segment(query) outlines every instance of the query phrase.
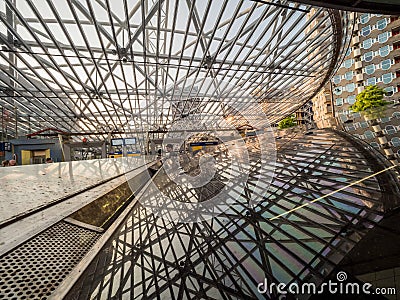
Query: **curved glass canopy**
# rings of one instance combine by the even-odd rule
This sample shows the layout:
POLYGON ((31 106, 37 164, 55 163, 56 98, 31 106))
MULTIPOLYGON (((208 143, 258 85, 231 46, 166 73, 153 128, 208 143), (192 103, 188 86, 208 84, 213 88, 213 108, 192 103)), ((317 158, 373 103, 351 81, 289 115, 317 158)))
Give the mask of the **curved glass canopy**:
POLYGON ((197 114, 211 114, 225 117, 224 99, 242 100, 249 105, 260 105, 272 123, 278 121, 298 108, 313 96, 329 78, 338 62, 344 47, 343 31, 349 15, 334 11, 286 1, 260 3, 248 0, 186 1, 161 0, 157 1, 63 0, 54 1, 36 0, 6 0, 0 3, 0 40, 2 44, 0 52, 0 101, 3 123, 11 135, 22 135, 46 128, 56 128, 67 132, 96 133, 122 132, 129 121, 135 119, 136 129, 143 131, 168 128, 185 114, 193 114, 193 107, 197 114))
MULTIPOLYGON (((385 193, 392 193, 389 189, 382 191, 386 179, 376 176, 367 178, 380 167, 377 160, 368 160, 369 153, 363 150, 363 154, 353 141, 332 132, 320 130, 311 135, 289 135, 278 142, 276 173, 264 201, 252 208, 248 208, 249 194, 256 192, 249 180, 249 193, 232 194, 232 205, 228 211, 210 220, 197 223, 187 223, 167 220, 149 212, 146 206, 137 201, 117 230, 73 287, 64 299, 100 299, 107 298, 156 299, 280 299, 276 289, 262 293, 258 289, 260 283, 287 284, 281 289, 286 291, 290 284, 314 283, 318 287, 331 274, 335 274, 335 270, 342 260, 380 221, 383 215, 385 193)), ((164 192, 176 194, 183 202, 190 201, 190 194, 164 180, 159 180, 164 182, 164 192)), ((308 298, 311 292, 294 295, 287 295, 308 298)), ((209 186, 209 192, 214 193, 220 186, 209 186)), ((203 189, 201 196, 207 194, 203 189)), ((160 172, 156 177, 164 175, 160 172)))

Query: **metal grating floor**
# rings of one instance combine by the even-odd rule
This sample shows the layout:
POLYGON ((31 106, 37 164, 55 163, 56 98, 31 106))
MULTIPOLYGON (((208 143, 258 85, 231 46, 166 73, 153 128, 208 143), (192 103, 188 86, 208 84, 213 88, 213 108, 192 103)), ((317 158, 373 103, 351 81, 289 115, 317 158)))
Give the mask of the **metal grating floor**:
POLYGON ((0 299, 46 299, 56 288, 79 262, 100 236, 99 233, 64 222, 59 222, 37 236, 10 252, 0 258, 0 299))

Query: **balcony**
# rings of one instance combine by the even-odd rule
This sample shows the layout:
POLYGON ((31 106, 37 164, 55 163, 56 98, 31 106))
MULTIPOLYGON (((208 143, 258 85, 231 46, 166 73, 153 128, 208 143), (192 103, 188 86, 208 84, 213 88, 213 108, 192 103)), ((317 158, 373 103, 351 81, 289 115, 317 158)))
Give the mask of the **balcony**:
POLYGON ((364 86, 359 87, 357 89, 357 93, 360 93, 365 89, 364 86))
POLYGON ((382 137, 378 137, 378 139, 379 143, 383 145, 387 143, 388 141, 386 137, 384 136, 382 137))
POLYGON ((358 57, 361 56, 361 49, 357 48, 354 50, 354 57, 358 57))
POLYGON ((388 155, 393 155, 393 150, 390 148, 385 148, 383 149, 385 154, 385 155, 390 156, 388 155))
POLYGON ((355 64, 355 69, 361 69, 362 67, 362 62, 360 61, 356 61, 355 64))
POLYGON ((374 132, 378 132, 382 131, 381 127, 378 123, 378 125, 373 125, 372 127, 374 131, 374 132))
POLYGON ((356 76, 356 80, 357 82, 365 80, 364 79, 364 78, 363 74, 357 74, 356 76))
POLYGON ((352 39, 352 44, 355 45, 360 43, 360 39, 359 36, 354 36, 352 39))

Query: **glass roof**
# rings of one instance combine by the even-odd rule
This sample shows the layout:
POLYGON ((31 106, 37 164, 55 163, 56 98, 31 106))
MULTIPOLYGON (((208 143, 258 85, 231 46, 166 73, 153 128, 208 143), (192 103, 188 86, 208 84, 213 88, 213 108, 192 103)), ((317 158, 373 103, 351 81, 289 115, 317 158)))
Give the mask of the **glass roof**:
MULTIPOLYGON (((275 175, 263 200, 253 207, 248 207, 250 194, 259 192, 253 183, 259 180, 258 171, 255 165, 248 181, 248 189, 242 192, 232 189, 230 208, 211 219, 193 223, 182 222, 158 216, 149 209, 147 200, 140 197, 112 237, 89 267, 80 280, 74 285, 66 299, 107 298, 153 299, 157 297, 163 299, 277 299, 279 295, 262 295, 257 290, 257 286, 266 278, 270 284, 313 282, 318 285, 333 271, 343 258, 383 217, 381 182, 378 176, 358 181, 374 173, 376 166, 355 145, 333 132, 320 130, 308 135, 290 134, 279 140, 275 175), (329 194, 354 182, 357 183, 334 194, 329 194), (309 202, 323 196, 317 203, 309 202)), ((205 197, 221 190, 226 172, 221 158, 215 180, 200 189, 194 188, 188 191, 170 181, 161 170, 154 178, 160 189, 156 197, 163 193, 173 195, 178 201, 191 202, 195 198, 200 202, 205 197)))
POLYGON ((295 110, 313 96, 329 77, 336 66, 343 48, 342 29, 347 15, 333 11, 285 1, 263 3, 248 0, 180 1, 166 0, 130 1, 92 0, 88 1, 68 0, 47 1, 43 0, 5 0, 0 3, 0 38, 2 45, 0 52, 0 104, 3 118, 10 134, 22 135, 49 127, 69 132, 91 132, 104 133, 124 131, 128 122, 134 118, 139 130, 144 131, 170 127, 174 121, 194 111, 183 107, 195 107, 196 114, 210 114, 224 116, 224 103, 228 97, 232 101, 242 101, 255 107, 260 106, 271 122, 276 122, 295 110))

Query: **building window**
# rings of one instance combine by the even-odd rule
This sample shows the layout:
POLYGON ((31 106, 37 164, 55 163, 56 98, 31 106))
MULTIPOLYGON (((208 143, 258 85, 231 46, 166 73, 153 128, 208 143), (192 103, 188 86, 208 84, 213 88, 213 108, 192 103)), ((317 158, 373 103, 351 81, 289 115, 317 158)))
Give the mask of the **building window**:
POLYGON ((363 49, 367 49, 371 48, 372 44, 373 44, 373 40, 370 38, 368 39, 367 39, 363 41, 361 46, 363 49))
POLYGON ((339 84, 341 80, 341 76, 339 75, 335 75, 333 78, 334 85, 335 84, 339 84))
POLYGON ((375 148, 378 149, 380 148, 379 144, 376 142, 371 142, 370 145, 375 148))
POLYGON ((400 112, 395 112, 391 115, 394 117, 398 119, 400 119, 400 112))
POLYGON ((378 21, 377 21, 376 25, 378 30, 383 30, 385 27, 386 29, 386 27, 388 23, 386 18, 382 19, 378 21))
POLYGON ((366 53, 363 55, 363 57, 364 61, 368 62, 372 61, 373 57, 374 57, 374 53, 371 51, 366 53))
POLYGON ((383 74, 382 77, 382 82, 386 84, 390 83, 391 82, 393 78, 393 74, 391 73, 385 73, 387 74, 383 74))
POLYGON ((393 95, 395 91, 395 88, 392 86, 391 86, 389 87, 384 88, 385 92, 386 92, 385 96, 388 97, 394 96, 393 95))
POLYGON ((346 87, 347 92, 352 92, 354 91, 356 87, 355 83, 349 83, 351 84, 347 84, 346 87))
POLYGON ((346 54, 345 55, 345 56, 349 56, 352 52, 352 48, 350 46, 347 50, 346 54))
POLYGON ((343 63, 343 65, 345 68, 349 68, 353 65, 354 61, 353 59, 347 59, 349 60, 345 60, 343 63))
POLYGON ((397 130, 396 130, 394 126, 390 125, 388 125, 385 127, 387 134, 388 134, 390 135, 396 133, 397 130))
POLYGON ((370 139, 374 138, 374 133, 372 131, 368 130, 364 132, 364 135, 366 139, 370 139))
POLYGON ((368 36, 371 32, 371 26, 369 25, 367 26, 362 28, 361 31, 361 35, 364 36, 368 36))
POLYGON ((339 117, 342 123, 343 122, 344 122, 348 119, 347 116, 342 113, 342 115, 339 115, 339 117))
POLYGON ((399 147, 400 145, 400 138, 398 137, 393 137, 391 140, 392 143, 394 147, 399 147))
POLYGON ((369 75, 373 74, 375 71, 375 66, 376 65, 372 64, 365 67, 365 73, 369 75))
POLYGON ((367 86, 371 85, 375 85, 376 83, 376 78, 374 77, 370 77, 372 78, 369 78, 366 80, 366 84, 367 86))
POLYGON ((378 35, 378 41, 379 43, 383 43, 387 42, 387 41, 389 38, 389 32, 385 32, 378 35))
POLYGON ((386 123, 390 121, 390 118, 388 117, 382 117, 384 118, 380 118, 381 123, 386 123))
POLYGON ((346 72, 344 76, 346 80, 352 80, 354 75, 353 72, 354 71, 348 71, 350 72, 346 72))
POLYGON ((343 99, 341 98, 337 98, 336 101, 336 105, 338 106, 342 106, 343 104, 343 99))
POLYGON ((391 59, 385 59, 387 60, 383 60, 381 63, 381 69, 383 70, 387 70, 391 67, 392 61, 391 63, 391 59))
POLYGON ((333 91, 335 95, 341 95, 342 93, 342 87, 335 87, 333 91))
POLYGON ((347 125, 347 130, 350 131, 355 131, 355 126, 353 125, 349 125, 348 127, 347 125))
POLYGON ((352 96, 348 96, 347 99, 347 103, 351 105, 355 103, 356 99, 356 96, 354 95, 350 95, 352 96))
POLYGON ((370 17, 368 13, 361 15, 360 18, 360 22, 361 24, 365 24, 369 21, 370 17))
POLYGON ((384 57, 388 55, 390 51, 390 49, 389 45, 387 45, 385 46, 380 48, 379 51, 379 55, 382 57, 384 57))
POLYGON ((363 128, 368 128, 369 126, 368 122, 367 122, 363 121, 365 122, 360 122, 360 127, 363 128))

